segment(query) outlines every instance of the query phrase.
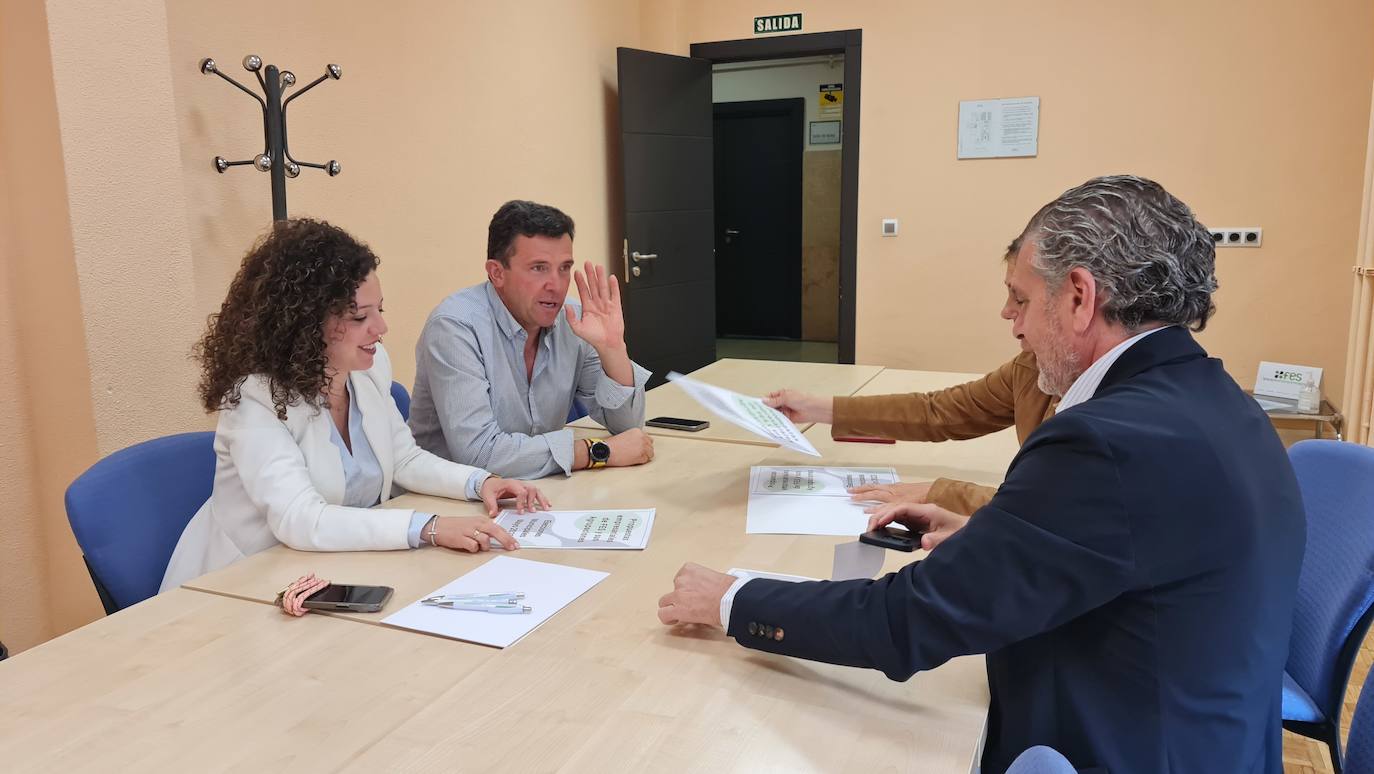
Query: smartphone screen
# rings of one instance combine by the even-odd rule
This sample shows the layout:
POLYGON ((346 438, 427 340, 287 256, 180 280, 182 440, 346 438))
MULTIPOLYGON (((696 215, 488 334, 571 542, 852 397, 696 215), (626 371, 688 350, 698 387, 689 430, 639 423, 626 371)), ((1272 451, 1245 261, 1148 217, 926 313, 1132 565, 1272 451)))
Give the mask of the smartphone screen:
POLYGON ((331 584, 307 598, 306 602, 313 602, 337 604, 342 603, 364 605, 376 605, 385 602, 391 590, 383 586, 346 585, 340 584, 331 584))

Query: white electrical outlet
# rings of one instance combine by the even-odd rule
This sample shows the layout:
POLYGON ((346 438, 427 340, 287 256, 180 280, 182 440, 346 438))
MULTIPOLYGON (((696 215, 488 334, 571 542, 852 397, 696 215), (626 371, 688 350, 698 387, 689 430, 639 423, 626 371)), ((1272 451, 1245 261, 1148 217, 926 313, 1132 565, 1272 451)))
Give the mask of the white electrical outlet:
POLYGON ((1262 246, 1263 233, 1261 227, 1233 227, 1231 228, 1215 228, 1209 229, 1216 247, 1247 247, 1256 248, 1262 246))

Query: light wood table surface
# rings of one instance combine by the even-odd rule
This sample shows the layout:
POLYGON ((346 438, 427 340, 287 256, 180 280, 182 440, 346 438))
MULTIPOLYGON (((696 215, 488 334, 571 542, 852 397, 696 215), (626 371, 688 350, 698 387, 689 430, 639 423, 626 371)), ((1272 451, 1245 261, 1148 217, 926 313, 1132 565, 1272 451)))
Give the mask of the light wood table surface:
MULTIPOLYGON (((460 760, 476 769, 599 771, 658 770, 830 770, 857 767, 929 772, 969 770, 982 732, 988 697, 982 657, 961 658, 899 684, 876 672, 808 662, 746 650, 717 630, 662 626, 656 619, 657 598, 671 589, 672 575, 687 560, 722 569, 741 567, 828 578, 834 546, 848 538, 743 534, 749 467, 779 451, 769 447, 663 438, 654 463, 642 468, 609 469, 542 481, 556 508, 656 507, 655 529, 646 551, 519 551, 518 557, 607 571, 611 575, 523 640, 493 658, 352 763, 358 771, 389 767, 438 768, 460 760), (536 729, 508 748, 491 742, 512 728, 536 729)), ((268 603, 280 585, 310 570, 339 580, 392 585, 397 591, 385 614, 340 616, 374 624, 390 612, 423 596, 490 558, 429 549, 399 552, 308 554, 278 547, 192 582, 190 586, 268 603)), ((452 502, 409 494, 393 503, 443 512, 452 502)), ((457 650, 495 651, 475 645, 394 630, 399 635, 444 642, 457 650)), ((895 569, 912 558, 893 554, 887 568, 895 569)))
MULTIPOLYGON (((764 361, 737 359, 723 359, 695 371, 690 376, 713 385, 760 398, 773 390, 791 387, 826 395, 850 395, 864 386, 884 369, 880 366, 780 361, 764 361)), ((692 432, 650 427, 644 429, 653 436, 722 441, 768 446, 770 442, 715 416, 690 397, 678 386, 670 382, 650 390, 646 395, 646 419, 662 416, 708 420, 712 425, 703 431, 692 432)), ((573 427, 596 428, 602 427, 587 416, 573 423, 573 427)))
MULTIPOLYGON (((593 471, 539 481, 556 508, 656 507, 655 529, 646 551, 519 551, 520 558, 608 571, 610 576, 511 648, 502 650, 382 626, 379 619, 491 559, 430 548, 387 552, 311 553, 276 547, 0 663, 0 758, 7 770, 248 770, 757 771, 859 771, 967 772, 975 761, 989 696, 982 657, 963 657, 898 684, 877 673, 769 655, 740 647, 718 630, 661 626, 655 608, 682 562, 829 577, 833 547, 850 538, 744 534, 749 467, 758 464, 818 464, 819 460, 764 445, 661 436, 648 466, 593 471), (382 614, 284 616, 270 604, 279 588, 309 570, 336 581, 392 585, 397 592, 382 614)), ((949 444, 836 444, 822 425, 807 431, 829 465, 893 465, 906 481, 946 475, 995 484, 1016 448, 1001 437, 949 444)), ((712 382, 755 394, 778 385, 835 393, 930 389, 967 375, 878 374, 840 370, 823 386, 788 377, 816 364, 728 361, 712 382)), ((480 505, 406 494, 393 504, 451 514, 480 513, 480 505)), ((889 552, 887 570, 914 558, 889 552)))
POLYGON ((271 607, 177 588, 0 662, 0 768, 7 772, 322 771, 346 767, 498 653, 477 647, 454 648, 451 642, 316 616, 291 619, 271 607))

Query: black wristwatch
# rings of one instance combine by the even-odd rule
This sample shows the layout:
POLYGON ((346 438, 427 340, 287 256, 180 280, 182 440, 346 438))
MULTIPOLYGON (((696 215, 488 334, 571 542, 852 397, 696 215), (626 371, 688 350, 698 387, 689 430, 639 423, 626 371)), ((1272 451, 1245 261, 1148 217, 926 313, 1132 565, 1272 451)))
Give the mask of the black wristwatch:
POLYGON ((587 439, 586 441, 588 452, 588 469, 593 469, 606 466, 610 458, 611 452, 609 445, 600 439, 587 439))

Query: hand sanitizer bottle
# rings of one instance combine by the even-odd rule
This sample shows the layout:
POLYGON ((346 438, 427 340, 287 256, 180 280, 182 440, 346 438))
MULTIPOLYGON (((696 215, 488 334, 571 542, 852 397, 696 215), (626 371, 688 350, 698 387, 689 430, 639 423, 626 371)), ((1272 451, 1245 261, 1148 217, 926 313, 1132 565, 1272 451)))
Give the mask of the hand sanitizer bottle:
POLYGON ((1303 385, 1299 393, 1297 404, 1297 411, 1303 413, 1315 413, 1319 410, 1320 396, 1319 391, 1312 377, 1309 375, 1303 385))

